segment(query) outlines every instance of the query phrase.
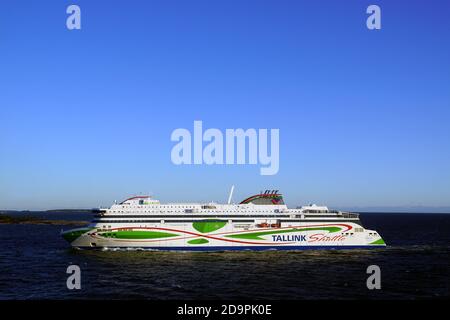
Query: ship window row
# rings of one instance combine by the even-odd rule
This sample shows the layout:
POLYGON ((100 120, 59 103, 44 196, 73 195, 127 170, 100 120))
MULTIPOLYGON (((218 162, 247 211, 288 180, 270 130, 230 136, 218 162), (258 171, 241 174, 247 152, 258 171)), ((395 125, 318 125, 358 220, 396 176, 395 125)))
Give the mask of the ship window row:
MULTIPOLYGON (((166 208, 175 209, 205 209, 203 210, 210 209, 214 210, 218 208, 214 205, 200 205, 194 206, 176 205, 159 205, 159 209, 160 208, 168 209, 166 208)), ((121 205, 124 206, 130 206, 140 208, 145 208, 148 206, 140 204, 138 205, 132 205, 125 203, 121 205)), ((239 208, 237 207, 236 207, 235 210, 239 208)), ((155 204, 157 203, 152 203, 155 204)))
MULTIPOLYGON (((148 212, 157 212, 161 211, 170 212, 196 212, 201 211, 201 212, 218 209, 214 206, 202 206, 201 209, 197 207, 177 207, 167 206, 169 207, 160 206, 159 208, 151 209, 145 206, 135 206, 132 208, 126 208, 126 210, 109 210, 109 212, 116 213, 125 213, 131 210, 140 209, 145 209, 139 211, 148 212), (167 210, 171 208, 173 210, 167 210)), ((240 209, 237 208, 232 210, 222 210, 221 212, 233 213, 236 212, 251 212, 256 213, 265 212, 269 213, 270 212, 278 213, 284 211, 281 209, 274 209, 254 210, 240 209)), ((298 211, 292 211, 295 212, 300 212, 298 211)))
MULTIPOLYGON (((321 216, 315 215, 304 215, 305 218, 319 218, 317 217, 324 218, 336 218, 339 216, 337 215, 319 215, 321 216)), ((298 215, 297 215, 297 217, 302 217, 298 215)))
MULTIPOLYGON (((167 224, 174 223, 188 223, 199 222, 202 220, 190 219, 184 219, 182 220, 94 220, 93 223, 114 223, 112 224, 119 223, 143 223, 158 224, 163 222, 167 224)), ((213 222, 221 222, 230 220, 234 223, 255 223, 255 220, 245 219, 236 220, 230 219, 218 219, 216 220, 207 220, 213 222)), ((288 223, 305 222, 305 220, 297 219, 293 219, 285 220, 287 219, 277 220, 281 223, 288 223)), ((361 225, 359 221, 335 220, 330 220, 326 222, 351 222, 356 224, 361 225)), ((310 220, 307 222, 325 222, 322 220, 310 220)), ((356 228, 355 232, 362 232, 358 230, 360 228, 356 228)), ((361 230, 365 230, 362 227, 361 230)), ((374 232, 373 235, 377 235, 374 232)))
MULTIPOLYGON (((95 220, 92 222, 99 223, 160 223, 163 221, 159 220, 95 220)), ((199 222, 199 220, 195 220, 191 219, 189 220, 164 220, 164 223, 168 224, 169 223, 188 223, 199 222)), ((249 223, 253 223, 256 221, 252 220, 231 220, 231 222, 237 222, 242 223, 244 222, 249 223)), ((208 222, 222 222, 225 220, 223 219, 221 220, 208 220, 208 222)))
MULTIPOLYGON (((136 224, 134 223, 147 224, 158 224, 165 223, 163 224, 180 223, 190 223, 199 222, 199 220, 187 219, 185 220, 110 220, 92 221, 95 223, 110 223, 114 224, 125 223, 129 223, 136 224)), ((293 223, 306 222, 303 220, 286 220, 277 220, 281 223, 286 224, 293 223)), ((240 220, 231 220, 232 223, 255 223, 255 220, 249 220, 244 219, 240 220)), ((323 220, 311 220, 307 222, 323 222, 323 220)), ((216 220, 218 221, 213 220, 210 222, 222 222, 226 219, 216 220)), ((357 222, 350 221, 359 225, 361 224, 357 222)), ((378 235, 375 233, 370 233, 370 235, 378 235)), ((334 220, 328 222, 339 222, 334 220)), ((356 229, 355 232, 359 232, 356 229)), ((108 227, 111 228, 111 226, 108 227)), ((341 222, 343 221, 338 221, 341 222)), ((349 234, 351 233, 346 233, 349 234)))
POLYGON ((149 219, 154 218, 202 218, 221 219, 244 218, 289 218, 291 215, 279 215, 281 214, 275 215, 222 215, 198 215, 192 214, 194 215, 181 215, 177 216, 159 215, 153 215, 149 216, 145 215, 141 215, 107 216, 102 216, 106 219, 117 219, 130 218, 134 219, 145 218, 149 219))
MULTIPOLYGON (((157 209, 153 210, 140 210, 140 212, 145 213, 159 213, 163 212, 168 213, 195 213, 200 211, 200 213, 204 213, 209 210, 213 210, 215 209, 201 210, 188 209, 182 210, 164 210, 157 209)), ((220 212, 227 213, 282 213, 287 211, 281 211, 277 209, 273 210, 224 210, 220 212)), ((341 214, 337 213, 329 214, 332 212, 323 212, 329 215, 320 215, 320 217, 334 217, 341 214)), ((130 210, 111 210, 110 213, 130 213, 130 210)), ((341 215, 348 217, 352 216, 357 217, 357 214, 352 214, 346 213, 341 215)), ((301 213, 303 214, 312 212, 308 211, 303 212, 301 211, 293 211, 290 213, 301 213)), ((305 217, 317 217, 317 215, 306 214, 305 217)))
MULTIPOLYGON (((154 212, 166 212, 170 213, 175 212, 183 212, 188 213, 203 212, 207 212, 214 209, 203 210, 193 209, 188 209, 180 210, 182 209, 174 210, 169 210, 162 208, 164 209, 146 210, 138 210, 141 212, 147 212, 145 213, 154 212)), ((240 210, 225 210, 220 212, 232 212, 230 213, 237 212, 279 212, 276 210, 260 210, 256 211, 240 210)), ((132 211, 130 210, 124 210, 126 211, 120 210, 112 210, 108 212, 117 213, 126 213, 132 211)), ((137 207, 137 209, 146 209, 148 208, 143 208, 137 207)))

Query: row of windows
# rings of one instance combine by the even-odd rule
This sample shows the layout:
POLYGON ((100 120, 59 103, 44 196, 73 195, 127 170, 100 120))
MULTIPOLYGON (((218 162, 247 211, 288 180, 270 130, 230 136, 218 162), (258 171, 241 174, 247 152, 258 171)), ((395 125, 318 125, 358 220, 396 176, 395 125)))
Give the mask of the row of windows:
MULTIPOLYGON (((208 210, 202 210, 187 209, 183 210, 140 210, 140 212, 149 213, 159 212, 176 213, 194 213, 198 212, 203 213, 210 211, 208 210)), ((278 213, 281 211, 277 210, 224 210, 219 212, 224 213, 274 213, 278 213)), ((134 211, 128 210, 110 210, 109 213, 127 213, 132 212, 134 211)))
MULTIPOLYGON (((224 210, 219 213, 284 213, 299 214, 312 213, 307 211, 305 212, 294 210, 289 212, 283 211, 276 209, 274 210, 224 210)), ((203 213, 208 212, 208 209, 200 210, 196 209, 172 210, 165 210, 155 209, 153 210, 140 210, 141 213, 159 213, 163 212, 168 213, 198 213, 196 212, 203 213)), ((134 211, 128 210, 110 210, 109 213, 129 213, 134 211)), ((339 213, 323 212, 324 213, 328 213, 328 215, 320 215, 320 217, 334 217, 340 214, 339 213)), ((317 217, 317 214, 307 214, 304 216, 311 217, 317 217)), ((355 214, 346 214, 343 216, 347 217, 358 216, 355 214)), ((213 214, 218 212, 214 212, 213 214)))
MULTIPOLYGON (((291 218, 291 215, 281 215, 283 214, 271 215, 268 214, 264 215, 254 215, 250 214, 242 215, 237 214, 229 215, 220 215, 214 214, 216 215, 211 214, 207 215, 202 214, 182 215, 177 216, 175 215, 171 216, 165 215, 144 215, 118 215, 116 216, 112 215, 108 215, 98 216, 96 217, 115 218, 171 218, 175 217, 184 218, 225 218, 223 219, 232 218, 291 218)), ((296 215, 292 218, 302 218, 300 219, 306 218, 310 219, 319 217, 315 215, 296 215)), ((349 219, 340 216, 332 215, 324 215, 319 218, 332 218, 344 220, 345 219, 349 219)), ((348 217, 351 218, 357 219, 357 217, 348 217)))
MULTIPOLYGON (((181 215, 177 216, 159 215, 125 215, 115 216, 111 215, 103 216, 105 218, 175 218, 173 217, 180 218, 212 218, 210 219, 217 218, 225 219, 230 218, 288 218, 291 216, 287 215, 210 215, 198 215, 192 214, 194 215, 181 215)), ((300 216, 297 217, 300 218, 300 216)))
MULTIPOLYGON (((198 222, 201 220, 186 219, 182 220, 133 220, 121 220, 115 219, 117 220, 93 220, 93 223, 160 223, 163 221, 166 223, 189 223, 198 222)), ((305 220, 293 219, 285 220, 287 219, 277 220, 282 223, 305 222, 305 220)), ((243 220, 230 220, 234 223, 253 223, 256 221, 254 220, 241 219, 243 220)), ((326 222, 351 222, 360 225, 360 221, 338 220, 327 220, 326 222)), ((216 222, 214 221, 221 222, 229 220, 224 219, 218 219, 216 220, 211 220, 211 222, 216 222)), ((308 220, 308 222, 324 222, 323 220, 308 220)), ((363 232, 359 231, 355 230, 355 232, 363 232)))
MULTIPOLYGON (((162 220, 95 220, 92 222, 97 223, 162 223, 162 220)), ((188 223, 199 222, 199 220, 168 220, 163 222, 167 223, 188 223)), ((231 222, 248 223, 253 223, 256 221, 252 220, 231 220, 231 222)), ((208 220, 208 222, 222 222, 225 220, 208 220)))
MULTIPOLYGON (((196 206, 190 205, 161 205, 158 203, 149 203, 147 204, 155 205, 159 205, 160 208, 171 208, 190 209, 200 209, 198 208, 207 209, 214 209, 218 208, 214 205, 194 205, 196 206)), ((144 207, 148 205, 146 204, 144 204, 146 205, 140 203, 139 205, 135 205, 132 207, 144 207)), ((121 205, 125 205, 130 206, 132 205, 125 203, 121 205)), ((241 207, 237 207, 235 208, 239 208, 241 207)))

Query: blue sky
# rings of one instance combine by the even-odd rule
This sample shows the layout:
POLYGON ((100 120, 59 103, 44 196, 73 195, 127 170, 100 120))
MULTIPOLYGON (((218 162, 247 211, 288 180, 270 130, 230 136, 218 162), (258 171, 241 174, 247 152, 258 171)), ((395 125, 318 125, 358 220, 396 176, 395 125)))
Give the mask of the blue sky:
POLYGON ((264 189, 281 189, 289 205, 313 202, 333 206, 450 206, 450 4, 446 1, 260 1, 253 0, 123 1, 38 1, 3 0, 0 10, 0 209, 27 209, 95 207, 136 194, 150 192, 162 201, 225 201, 231 184, 236 185, 235 201, 264 189), (260 176, 258 166, 174 166, 170 159, 172 131, 177 128, 192 128, 194 120, 202 120, 205 128, 280 128, 280 170, 276 176, 260 176), (382 9, 382 30, 371 31, 366 28, 366 7, 377 3, 382 9), (82 30, 69 31, 66 27, 66 7, 71 4, 79 4, 82 14, 82 30))

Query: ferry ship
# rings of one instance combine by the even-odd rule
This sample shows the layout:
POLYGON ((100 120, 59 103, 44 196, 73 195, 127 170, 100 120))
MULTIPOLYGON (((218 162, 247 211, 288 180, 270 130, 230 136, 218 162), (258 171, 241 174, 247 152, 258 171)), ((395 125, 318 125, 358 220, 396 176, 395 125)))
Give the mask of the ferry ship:
POLYGON ((73 247, 83 249, 92 248, 111 249, 133 249, 199 251, 259 250, 347 249, 360 248, 378 248, 387 246, 378 232, 363 227, 358 214, 332 210, 324 206, 310 205, 290 209, 285 205, 282 194, 275 190, 267 190, 248 198, 237 204, 231 204, 232 190, 227 204, 209 203, 171 203, 163 204, 149 196, 134 196, 107 209, 93 209, 96 214, 94 220, 86 227, 63 231, 62 235, 73 247))

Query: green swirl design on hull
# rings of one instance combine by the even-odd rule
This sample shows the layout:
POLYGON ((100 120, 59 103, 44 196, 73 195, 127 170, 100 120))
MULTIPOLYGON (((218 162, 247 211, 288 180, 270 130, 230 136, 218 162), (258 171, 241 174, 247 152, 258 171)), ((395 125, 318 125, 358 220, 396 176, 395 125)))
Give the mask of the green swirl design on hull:
POLYGON ((227 221, 217 220, 202 220, 193 223, 193 228, 199 232, 204 233, 209 233, 220 229, 224 227, 227 223, 227 221))
POLYGON ((199 239, 194 239, 187 242, 190 244, 196 245, 200 244, 204 244, 209 243, 209 241, 205 239, 201 238, 199 239))
POLYGON ((266 231, 256 232, 241 234, 231 235, 227 235, 226 237, 242 239, 257 240, 264 240, 261 236, 278 234, 295 232, 312 231, 318 231, 318 230, 322 231, 324 230, 329 232, 330 233, 341 231, 341 228, 337 227, 322 227, 318 228, 300 228, 296 229, 280 230, 266 231))

